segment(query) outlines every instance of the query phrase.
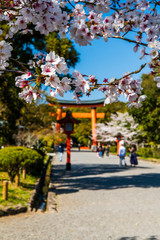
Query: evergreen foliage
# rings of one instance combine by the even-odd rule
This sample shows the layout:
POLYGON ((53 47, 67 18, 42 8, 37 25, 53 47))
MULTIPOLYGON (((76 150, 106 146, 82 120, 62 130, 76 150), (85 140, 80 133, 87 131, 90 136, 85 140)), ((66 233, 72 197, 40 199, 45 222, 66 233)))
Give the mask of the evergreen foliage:
POLYGON ((85 120, 77 125, 75 125, 74 130, 75 128, 75 132, 73 136, 78 143, 81 143, 81 145, 88 146, 88 143, 91 139, 91 134, 92 136, 91 129, 91 121, 87 119, 85 119, 85 120))
MULTIPOLYGON (((15 134, 17 134, 17 123, 30 128, 34 129, 38 125, 43 127, 45 121, 48 121, 50 125, 50 118, 46 115, 46 111, 42 111, 47 108, 42 105, 36 109, 36 107, 34 104, 30 105, 18 98, 18 94, 20 89, 15 86, 15 79, 16 75, 13 71, 9 73, 5 73, 1 76, 0 89, 0 123, 4 122, 0 126, 0 145, 15 144, 15 134), (33 114, 33 105, 37 113, 33 114), (18 121, 23 114, 23 120, 18 121), (39 111, 39 119, 38 121, 37 111, 39 111)), ((38 32, 34 30, 32 24, 28 27, 33 30, 33 34, 31 38, 30 32, 24 35, 19 33, 15 34, 12 39, 12 47, 13 45, 12 57, 9 61, 9 68, 12 69, 18 68, 21 72, 26 70, 26 65, 30 59, 33 59, 35 53, 40 51, 46 54, 47 50, 52 51, 54 50, 59 55, 64 57, 67 61, 68 66, 74 67, 79 59, 79 55, 75 49, 72 42, 67 39, 62 39, 61 41, 57 34, 58 33, 52 33, 46 37, 38 32)), ((7 31, 8 26, 1 22, 1 27, 3 30, 3 35, 0 36, 0 40, 3 40, 7 31)))
POLYGON ((46 48, 47 52, 54 51, 58 55, 65 58, 66 64, 67 62, 68 67, 75 67, 76 64, 79 60, 79 54, 75 49, 73 45, 73 41, 72 43, 69 39, 65 38, 60 39, 60 38, 56 32, 52 32, 54 33, 50 33, 47 37, 46 35, 45 40, 47 45, 46 48))
POLYGON ((146 147, 142 148, 139 148, 137 152, 137 153, 140 157, 149 158, 159 158, 160 160, 160 149, 156 147, 152 148, 146 147))
POLYGON ((23 147, 6 147, 0 150, 0 166, 1 170, 6 171, 7 171, 11 182, 13 182, 15 177, 19 172, 20 168, 26 168, 27 172, 34 175, 39 174, 43 166, 43 158, 37 151, 23 147))
POLYGON ((17 133, 17 125, 16 127, 17 121, 21 115, 21 109, 23 105, 23 101, 18 98, 18 88, 15 87, 14 79, 13 75, 10 74, 12 73, 6 73, 1 76, 0 87, 0 122, 1 120, 0 129, 0 133, 2 144, 13 144, 15 143, 14 138, 14 134, 17 133))
POLYGON ((140 141, 144 141, 148 143, 154 143, 155 145, 160 144, 160 91, 157 87, 152 75, 144 74, 143 76, 142 74, 143 83, 142 81, 143 92, 147 97, 143 103, 142 102, 142 107, 138 109, 133 108, 129 109, 129 113, 133 116, 134 120, 140 125, 140 130, 142 131, 142 135, 140 141))
POLYGON ((20 119, 19 120, 20 124, 24 126, 29 131, 39 130, 42 129, 47 128, 51 128, 51 125, 54 119, 50 114, 50 113, 55 111, 55 108, 52 107, 47 104, 37 104, 34 102, 30 104, 26 104, 22 109, 22 115, 20 119))

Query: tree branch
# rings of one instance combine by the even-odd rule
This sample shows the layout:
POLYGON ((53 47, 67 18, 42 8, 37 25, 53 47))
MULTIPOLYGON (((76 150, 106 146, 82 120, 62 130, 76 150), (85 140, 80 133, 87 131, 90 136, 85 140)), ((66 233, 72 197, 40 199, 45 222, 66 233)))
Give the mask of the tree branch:
POLYGON ((71 0, 67 0, 70 5, 74 8, 76 7, 69 1, 71 0))
POLYGON ((116 82, 121 80, 122 79, 131 75, 136 74, 140 72, 141 72, 141 70, 146 66, 146 62, 145 64, 142 64, 140 68, 137 70, 127 74, 118 79, 115 79, 115 81, 111 83, 104 83, 98 84, 98 83, 95 85, 90 85, 93 86, 93 89, 96 89, 96 87, 100 86, 115 85, 116 82))
POLYGON ((119 79, 118 80, 118 81, 124 78, 125 77, 127 77, 131 75, 136 74, 140 72, 141 72, 141 70, 146 66, 146 62, 145 64, 142 64, 140 68, 140 69, 125 75, 119 79))
POLYGON ((0 68, 0 72, 9 72, 21 74, 25 74, 27 72, 23 72, 18 70, 11 70, 7 69, 1 70, 0 68))
POLYGON ((134 40, 133 40, 126 38, 125 38, 121 36, 113 36, 108 38, 117 38, 118 39, 127 41, 131 43, 139 44, 143 46, 147 47, 148 45, 144 43, 140 43, 134 40))

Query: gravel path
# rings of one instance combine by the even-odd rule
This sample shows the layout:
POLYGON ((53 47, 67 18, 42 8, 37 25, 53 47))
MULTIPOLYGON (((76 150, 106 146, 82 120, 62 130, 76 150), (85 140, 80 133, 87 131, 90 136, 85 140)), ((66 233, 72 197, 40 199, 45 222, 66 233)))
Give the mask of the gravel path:
MULTIPOLYGON (((56 188, 56 192, 57 212, 52 211, 22 214, 15 216, 0 218, 0 240, 144 240, 160 240, 160 165, 139 160, 139 164, 136 168, 132 167, 119 167, 119 160, 117 156, 104 157, 103 159, 97 159, 96 153, 88 152, 75 152, 71 155, 72 171, 65 171, 65 162, 59 163, 58 155, 54 160, 53 165, 52 180, 55 184, 56 188)), ((66 159, 66 153, 63 158, 66 159)))

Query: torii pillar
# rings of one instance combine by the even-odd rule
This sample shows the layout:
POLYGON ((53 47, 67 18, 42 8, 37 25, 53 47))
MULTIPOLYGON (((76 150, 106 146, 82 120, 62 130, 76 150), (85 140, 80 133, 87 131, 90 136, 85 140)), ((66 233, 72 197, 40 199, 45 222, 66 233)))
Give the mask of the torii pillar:
POLYGON ((120 142, 124 136, 119 132, 113 137, 116 137, 117 147, 117 155, 119 155, 120 142))
MULTIPOLYGON (((57 113, 56 111, 57 115, 57 121, 61 119, 62 117, 62 107, 58 107, 60 108, 57 108, 57 113)), ((56 127, 56 132, 60 132, 61 125, 59 125, 61 124, 57 122, 56 127)))
POLYGON ((91 107, 91 118, 92 132, 92 145, 95 146, 97 145, 96 128, 96 107, 91 107))

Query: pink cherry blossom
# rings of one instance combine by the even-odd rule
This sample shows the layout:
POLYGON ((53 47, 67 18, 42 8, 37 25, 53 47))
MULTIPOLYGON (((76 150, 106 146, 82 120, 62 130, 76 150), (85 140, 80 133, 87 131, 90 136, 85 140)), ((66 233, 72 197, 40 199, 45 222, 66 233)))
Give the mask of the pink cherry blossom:
POLYGON ((42 71, 42 75, 46 75, 50 76, 55 73, 55 67, 53 67, 53 65, 49 63, 45 63, 47 64, 41 66, 42 71))
POLYGON ((31 100, 36 100, 38 95, 37 95, 36 91, 35 93, 31 87, 27 88, 29 87, 25 87, 21 93, 19 93, 19 97, 25 100, 27 103, 31 103, 33 101, 31 100))
MULTIPOLYGON (((38 0, 34 1, 26 0, 13 0, 10 6, 6 4, 0 9, 0 21, 5 21, 8 25, 8 29, 4 40, 0 41, 0 75, 2 75, 3 71, 7 71, 9 66, 8 61, 11 56, 12 48, 9 42, 12 37, 17 33, 25 34, 28 33, 32 34, 33 32, 29 27, 31 22, 34 28, 42 34, 47 35, 51 32, 56 31, 62 38, 68 36, 81 46, 91 45, 93 40, 102 37, 106 43, 109 38, 115 38, 134 43, 133 52, 140 50, 141 55, 140 59, 147 60, 146 55, 155 61, 159 60, 160 42, 160 32, 159 23, 160 17, 158 9, 159 5, 159 1, 139 0, 116 1, 108 0, 87 0, 89 1, 75 0, 68 1, 62 0, 38 0), (129 35, 132 31, 136 34, 129 35), (66 11, 66 6, 69 11, 66 11)), ((50 87, 52 96, 58 93, 62 96, 65 91, 69 91, 74 86, 75 89, 73 94, 79 103, 79 94, 86 94, 90 90, 94 83, 94 78, 91 77, 92 72, 88 77, 76 71, 73 74, 73 82, 64 76, 62 80, 59 79, 59 74, 67 74, 69 70, 65 61, 62 57, 55 54, 55 52, 51 52, 45 56, 39 54, 28 63, 28 67, 32 69, 32 75, 27 80, 24 75, 16 77, 16 85, 23 89, 21 96, 29 102, 33 99, 39 96, 38 91, 39 82, 50 87), (40 67, 40 72, 37 74, 36 66, 40 67), (31 91, 32 88, 37 90, 31 91)), ((127 98, 130 105, 141 106, 141 82, 132 78, 129 74, 125 74, 119 79, 112 79, 104 84, 95 85, 99 91, 102 91, 106 97, 106 104, 117 100, 121 94, 127 98)), ((0 34, 2 35, 3 31, 0 27, 0 34)), ((157 81, 157 88, 160 84, 160 81, 157 81)))

